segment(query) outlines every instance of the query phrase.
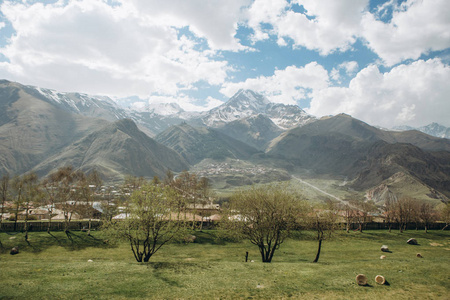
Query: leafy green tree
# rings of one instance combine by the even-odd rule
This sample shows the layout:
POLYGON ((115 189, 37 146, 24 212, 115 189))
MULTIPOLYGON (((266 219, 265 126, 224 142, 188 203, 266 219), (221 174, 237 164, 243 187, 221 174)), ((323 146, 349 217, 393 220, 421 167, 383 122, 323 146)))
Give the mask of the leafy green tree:
POLYGON ((298 195, 287 190, 285 186, 277 185, 254 187, 248 190, 242 190, 235 193, 230 199, 229 208, 225 213, 222 219, 222 224, 233 235, 240 238, 245 238, 258 247, 262 258, 262 262, 271 262, 275 252, 290 234, 293 229, 297 227, 299 217, 305 209, 305 204, 298 195))
POLYGON ((139 189, 134 191, 131 196, 131 201, 129 209, 130 212, 127 218, 123 220, 113 220, 104 224, 107 231, 113 237, 121 239, 126 239, 129 243, 134 256, 137 262, 148 262, 153 255, 166 244, 184 231, 184 219, 180 207, 179 198, 176 191, 172 187, 158 185, 146 184, 139 189))

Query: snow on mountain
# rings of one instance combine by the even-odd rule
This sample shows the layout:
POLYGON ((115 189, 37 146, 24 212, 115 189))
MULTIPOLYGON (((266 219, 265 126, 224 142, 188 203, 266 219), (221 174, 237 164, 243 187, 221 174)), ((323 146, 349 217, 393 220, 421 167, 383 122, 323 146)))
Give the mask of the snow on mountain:
POLYGON ((121 108, 112 100, 108 97, 104 96, 94 96, 78 93, 70 93, 58 92, 54 90, 36 87, 27 86, 28 91, 40 97, 56 104, 63 109, 82 115, 89 116, 98 117, 113 121, 120 119, 127 118, 128 116, 125 110, 121 108))
POLYGON ((262 115, 268 118, 281 129, 285 130, 298 126, 302 126, 316 119, 309 115, 296 105, 275 104, 269 101, 266 97, 251 90, 240 90, 225 103, 207 112, 186 112, 177 103, 147 103, 143 101, 135 101, 131 98, 122 103, 120 100, 115 101, 105 96, 94 96, 78 93, 65 93, 43 88, 28 86, 29 91, 39 97, 53 103, 66 110, 78 114, 106 119, 112 121, 120 119, 129 118, 136 122, 148 135, 153 136, 171 126, 185 121, 197 126, 221 127, 226 124, 231 122, 253 116, 262 115), (128 103, 128 109, 118 104, 128 103))
POLYGON ((431 123, 431 124, 418 128, 418 130, 430 135, 442 138, 446 138, 450 139, 450 128, 444 126, 437 123, 431 123))
POLYGON ((148 105, 147 104, 146 109, 147 111, 152 113, 156 115, 167 116, 178 114, 184 112, 184 111, 178 104, 174 103, 152 103, 148 105))
POLYGON ((440 124, 436 123, 433 123, 417 128, 405 125, 403 126, 397 126, 392 129, 401 131, 412 130, 417 130, 427 134, 433 136, 441 138, 445 138, 450 139, 450 127, 446 127, 440 124))
POLYGON ((276 104, 269 101, 266 97, 251 90, 243 90, 241 89, 228 101, 218 107, 213 109, 206 113, 202 118, 203 123, 207 126, 212 127, 220 127, 227 123, 229 123, 241 119, 261 114, 269 118, 278 126, 283 129, 288 129, 296 126, 300 126, 315 120, 315 118, 309 115, 297 106, 293 105, 276 104))

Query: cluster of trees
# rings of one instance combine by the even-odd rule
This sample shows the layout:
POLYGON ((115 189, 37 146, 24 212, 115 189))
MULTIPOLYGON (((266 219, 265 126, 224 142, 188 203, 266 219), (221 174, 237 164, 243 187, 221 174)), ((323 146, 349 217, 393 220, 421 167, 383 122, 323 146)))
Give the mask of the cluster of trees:
POLYGON ((397 223, 400 233, 407 229, 407 225, 411 223, 416 224, 416 229, 421 223, 424 227, 426 233, 430 224, 436 221, 440 218, 448 224, 449 205, 444 204, 440 213, 436 210, 432 204, 409 197, 402 197, 397 200, 395 199, 388 199, 385 203, 383 208, 386 222, 389 228, 389 232, 391 232, 392 223, 397 223))
POLYGON ((68 232, 69 224, 74 213, 77 213, 89 219, 89 227, 90 227, 93 211, 92 206, 94 191, 98 189, 102 183, 100 176, 96 171, 86 174, 78 170, 74 170, 70 165, 59 169, 44 179, 40 181, 36 173, 31 172, 23 175, 10 178, 9 175, 3 175, 0 181, 1 209, 2 218, 0 222, 3 222, 3 216, 6 212, 6 203, 13 203, 14 207, 12 211, 14 223, 14 230, 16 230, 20 211, 25 213, 23 219, 25 223, 25 239, 28 243, 28 222, 32 219, 30 215, 31 209, 39 206, 45 208, 48 213, 48 227, 47 232, 50 233, 52 217, 56 209, 62 211, 64 218, 64 228, 66 233, 68 232))

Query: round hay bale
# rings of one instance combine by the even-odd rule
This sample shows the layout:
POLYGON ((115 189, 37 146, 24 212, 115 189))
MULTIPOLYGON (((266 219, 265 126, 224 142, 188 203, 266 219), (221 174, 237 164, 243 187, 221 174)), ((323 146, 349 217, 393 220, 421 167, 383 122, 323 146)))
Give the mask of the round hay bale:
POLYGON ((387 256, 384 255, 380 256, 380 259, 386 259, 386 257, 387 256))
POLYGON ((383 252, 389 252, 389 249, 387 245, 382 245, 381 250, 383 252))
POLYGON ((361 286, 363 286, 367 285, 368 281, 367 277, 363 274, 358 274, 356 277, 356 283, 361 286))
POLYGON ((380 275, 377 275, 375 278, 375 280, 377 283, 382 285, 385 284, 386 280, 385 280, 384 276, 380 275))
POLYGON ((418 258, 423 258, 423 256, 419 253, 417 253, 416 256, 418 258))

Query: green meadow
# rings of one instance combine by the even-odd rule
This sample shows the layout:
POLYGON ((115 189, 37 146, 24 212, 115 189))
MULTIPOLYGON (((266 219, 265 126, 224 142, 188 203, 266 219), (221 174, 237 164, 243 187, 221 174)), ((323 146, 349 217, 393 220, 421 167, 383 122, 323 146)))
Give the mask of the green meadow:
POLYGON ((421 231, 410 230, 403 233, 381 231, 349 232, 337 232, 333 239, 324 241, 319 263, 312 263, 316 253, 317 245, 312 232, 299 232, 297 237, 287 240, 276 253, 272 263, 262 263, 257 247, 246 241, 234 242, 221 240, 215 231, 192 232, 198 237, 194 243, 173 243, 165 246, 151 258, 150 263, 136 263, 129 246, 126 242, 112 243, 100 231, 95 231, 90 238, 85 232, 73 231, 69 239, 63 232, 45 233, 30 232, 30 244, 26 243, 22 233, 13 234, 1 233, 0 237, 3 247, 0 256, 0 299, 226 299, 441 299, 448 299, 450 294, 450 231, 432 231, 427 234, 421 231), (354 280, 357 274, 364 274, 369 278, 368 286, 358 286, 354 280), (374 279, 376 275, 383 275, 388 282, 384 285, 377 284, 374 279), (11 256, 8 250, 17 245, 21 253, 11 256), (416 238, 420 245, 409 245, 405 242, 411 237, 416 238), (392 252, 384 253, 379 248, 386 244, 392 252), (248 250, 250 260, 245 263, 245 254, 248 250), (386 255, 386 259, 380 259, 380 255, 386 255), (424 258, 417 258, 417 252, 424 258))

